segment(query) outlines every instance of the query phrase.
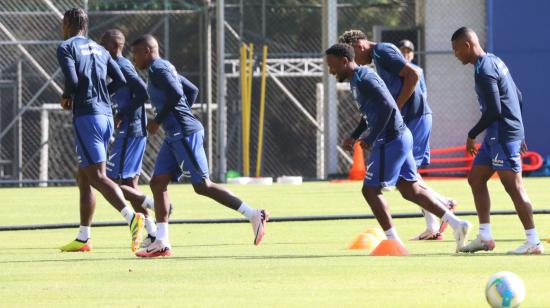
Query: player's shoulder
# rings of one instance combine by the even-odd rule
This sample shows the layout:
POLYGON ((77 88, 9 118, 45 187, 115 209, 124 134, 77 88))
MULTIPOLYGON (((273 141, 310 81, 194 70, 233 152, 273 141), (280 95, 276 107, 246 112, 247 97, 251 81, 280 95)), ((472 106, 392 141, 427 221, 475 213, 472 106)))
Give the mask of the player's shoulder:
POLYGON ((395 52, 399 53, 399 49, 394 44, 387 42, 378 42, 374 47, 374 51, 378 53, 395 53, 395 52))
POLYGON ((503 69, 506 67, 503 61, 498 57, 493 54, 487 53, 486 54, 478 58, 475 64, 475 74, 480 76, 487 75, 494 75, 498 71, 503 69))
POLYGON ((166 70, 173 73, 177 74, 175 67, 168 61, 164 59, 160 58, 154 60, 151 64, 149 68, 149 73, 154 73, 166 70))

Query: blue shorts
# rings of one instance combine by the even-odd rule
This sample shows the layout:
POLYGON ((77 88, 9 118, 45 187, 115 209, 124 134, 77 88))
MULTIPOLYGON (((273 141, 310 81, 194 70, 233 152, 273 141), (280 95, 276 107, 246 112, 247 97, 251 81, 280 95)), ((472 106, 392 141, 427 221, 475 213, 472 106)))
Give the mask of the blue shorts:
POLYGON ((174 180, 180 181, 182 177, 190 177, 191 183, 196 184, 200 183, 204 180, 209 178, 208 164, 203 145, 204 131, 201 130, 189 136, 183 137, 176 139, 165 139, 158 154, 154 170, 154 176, 166 174, 171 174, 174 180))
POLYGON ((103 115, 85 115, 83 116, 79 116, 73 119, 74 130, 75 132, 76 150, 80 167, 82 168, 107 161, 107 150, 110 138, 113 132, 113 119, 111 116, 103 115))
POLYGON ((476 165, 486 165, 490 166, 495 170, 511 170, 517 173, 521 172, 522 168, 521 163, 521 156, 520 152, 522 140, 505 143, 499 143, 496 137, 487 136, 484 140, 479 150, 478 154, 475 158, 473 164, 476 165))
POLYGON ((364 181, 365 186, 385 188, 390 188, 395 186, 400 177, 407 181, 417 181, 417 170, 412 151, 413 143, 413 139, 410 132, 407 128, 401 135, 386 143, 377 141, 372 148, 368 161, 366 175, 364 181))
POLYGON ((410 120, 406 124, 410 131, 413 137, 413 154, 417 167, 426 166, 430 164, 430 148, 429 141, 431 133, 432 127, 432 114, 425 114, 418 118, 410 120))
POLYGON ((140 175, 141 172, 142 162, 146 146, 146 137, 144 136, 136 137, 128 136, 126 132, 118 131, 115 136, 115 140, 110 149, 107 164, 107 175, 112 179, 129 179, 140 175))

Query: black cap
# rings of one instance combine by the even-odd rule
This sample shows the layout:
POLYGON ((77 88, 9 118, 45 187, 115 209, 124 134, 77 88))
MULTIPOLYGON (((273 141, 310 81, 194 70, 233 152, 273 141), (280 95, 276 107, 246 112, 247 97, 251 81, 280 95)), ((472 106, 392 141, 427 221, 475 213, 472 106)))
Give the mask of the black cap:
POLYGON ((398 48, 407 48, 411 50, 412 51, 414 51, 414 44, 409 40, 403 39, 405 40, 401 40, 398 44, 398 48))

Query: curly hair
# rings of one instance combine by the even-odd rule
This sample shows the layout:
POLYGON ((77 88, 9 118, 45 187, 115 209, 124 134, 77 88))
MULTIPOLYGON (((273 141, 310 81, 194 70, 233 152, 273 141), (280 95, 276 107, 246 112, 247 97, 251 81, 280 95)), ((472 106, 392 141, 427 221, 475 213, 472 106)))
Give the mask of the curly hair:
POLYGON ((69 26, 77 31, 81 31, 86 34, 88 30, 88 17, 86 13, 83 9, 79 8, 74 8, 67 10, 64 14, 64 20, 69 26))
POLYGON ((339 42, 351 45, 356 43, 360 40, 367 40, 367 37, 365 33, 360 30, 348 30, 343 33, 339 38, 339 42))

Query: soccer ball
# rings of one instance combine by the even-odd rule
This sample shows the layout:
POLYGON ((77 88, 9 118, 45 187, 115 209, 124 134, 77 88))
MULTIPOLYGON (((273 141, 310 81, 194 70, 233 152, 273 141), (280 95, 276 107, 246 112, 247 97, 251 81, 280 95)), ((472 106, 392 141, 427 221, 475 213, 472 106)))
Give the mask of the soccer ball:
POLYGON ((491 276, 486 286, 485 292, 486 298, 491 307, 495 308, 510 307, 518 307, 525 298, 526 293, 524 284, 520 277, 513 273, 509 272, 499 272, 491 276))

